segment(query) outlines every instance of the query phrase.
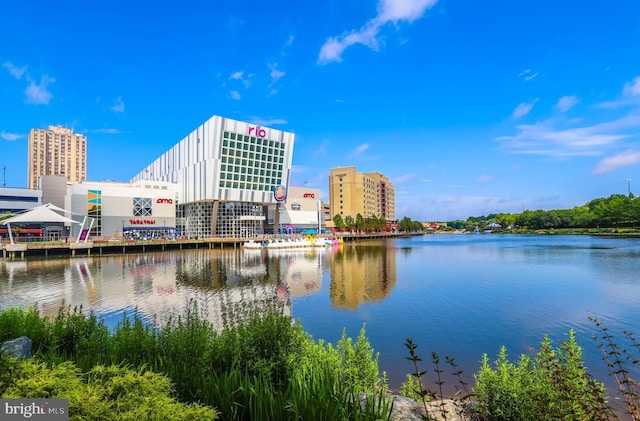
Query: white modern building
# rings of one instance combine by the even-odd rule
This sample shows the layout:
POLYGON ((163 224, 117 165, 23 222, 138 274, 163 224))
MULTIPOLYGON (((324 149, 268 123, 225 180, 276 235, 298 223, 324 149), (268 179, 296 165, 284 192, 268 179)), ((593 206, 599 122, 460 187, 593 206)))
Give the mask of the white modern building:
MULTIPOLYGON (((29 189, 17 188, 6 188, 2 187, 0 190, 0 220, 5 218, 38 206, 42 204, 42 191, 29 189)), ((34 236, 40 238, 42 237, 42 232, 40 224, 23 224, 25 229, 22 229, 20 234, 16 232, 15 237, 34 236)), ((9 237, 9 232, 6 226, 0 224, 0 239, 4 237, 9 237)))
POLYGON ((42 191, 22 188, 0 188, 0 214, 11 214, 21 212, 32 208, 42 204, 42 191))
POLYGON ((267 221, 267 228, 268 232, 292 233, 301 233, 307 231, 321 232, 323 229, 323 219, 322 207, 320 199, 320 190, 316 188, 298 187, 291 186, 288 190, 286 202, 278 206, 271 206, 268 208, 267 221), (275 222, 279 219, 279 224, 275 222))
MULTIPOLYGON (((91 236, 96 237, 121 236, 123 232, 129 238, 170 238, 181 234, 180 230, 176 230, 176 205, 178 194, 177 185, 172 183, 144 180, 132 183, 124 183, 107 181, 99 182, 80 182, 69 185, 65 199, 65 209, 71 212, 71 218, 81 223, 87 218, 84 228, 90 230, 91 236)), ((79 236, 80 224, 71 226, 70 236, 79 236)))
POLYGON ((245 238, 262 235, 268 206, 285 202, 291 173, 294 139, 293 133, 273 129, 217 116, 213 116, 132 178, 131 182, 158 181, 177 184, 178 197, 176 207, 177 217, 176 223, 186 236, 192 238, 227 237, 245 238))

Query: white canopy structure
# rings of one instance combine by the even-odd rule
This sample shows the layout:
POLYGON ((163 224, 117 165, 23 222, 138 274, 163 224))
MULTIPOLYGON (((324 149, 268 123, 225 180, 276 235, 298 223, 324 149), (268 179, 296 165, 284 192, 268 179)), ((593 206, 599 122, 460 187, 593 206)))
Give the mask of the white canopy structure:
POLYGON ((86 219, 82 223, 69 218, 54 212, 54 210, 68 213, 72 213, 57 207, 50 203, 44 205, 38 206, 23 212, 15 216, 0 221, 0 224, 7 226, 11 244, 14 244, 11 226, 12 223, 28 223, 49 222, 68 223, 81 224, 83 227, 86 219))

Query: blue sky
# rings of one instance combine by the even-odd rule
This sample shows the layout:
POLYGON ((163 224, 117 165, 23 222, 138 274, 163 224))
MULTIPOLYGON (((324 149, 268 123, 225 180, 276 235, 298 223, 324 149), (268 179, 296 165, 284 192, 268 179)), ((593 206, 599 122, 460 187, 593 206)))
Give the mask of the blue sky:
POLYGON ((415 0, 219 1, 158 2, 148 7, 131 1, 88 2, 4 1, 0 8, 0 167, 6 166, 6 187, 27 187, 27 139, 30 128, 59 124, 88 135, 88 178, 93 181, 109 179, 124 182, 214 114, 296 133, 291 185, 319 188, 327 201, 329 168, 354 165, 359 172, 378 171, 389 177, 396 187, 396 216, 422 220, 450 220, 501 212, 513 213, 528 209, 562 209, 584 204, 594 198, 640 190, 640 7, 638 0, 599 1, 493 1, 415 0))

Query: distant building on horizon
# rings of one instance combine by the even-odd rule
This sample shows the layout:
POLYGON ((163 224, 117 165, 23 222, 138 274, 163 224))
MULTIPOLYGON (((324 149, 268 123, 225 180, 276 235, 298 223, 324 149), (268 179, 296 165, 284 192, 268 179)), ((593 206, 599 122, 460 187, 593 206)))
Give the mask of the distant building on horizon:
POLYGON ((387 177, 377 172, 357 173, 355 167, 339 167, 330 169, 329 183, 330 209, 331 218, 338 214, 344 218, 350 216, 355 219, 358 214, 366 218, 373 216, 383 217, 388 221, 396 220, 395 207, 395 189, 387 177))
POLYGON ((35 190, 40 189, 39 182, 41 176, 57 175, 66 177, 67 182, 77 182, 86 180, 87 144, 87 137, 81 134, 74 134, 73 129, 64 128, 60 126, 49 126, 48 130, 31 128, 28 141, 28 188, 35 190))

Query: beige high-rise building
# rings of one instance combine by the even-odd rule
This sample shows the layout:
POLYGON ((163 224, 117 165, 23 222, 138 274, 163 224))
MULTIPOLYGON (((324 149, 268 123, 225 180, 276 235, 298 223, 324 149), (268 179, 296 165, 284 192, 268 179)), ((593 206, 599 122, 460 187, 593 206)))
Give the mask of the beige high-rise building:
POLYGON ((87 137, 81 134, 74 134, 73 129, 64 128, 60 126, 49 126, 48 130, 42 129, 31 129, 29 137, 28 150, 28 189, 39 189, 39 181, 41 175, 58 175, 65 176, 69 182, 85 181, 86 177, 87 137))
POLYGON ((355 167, 340 167, 331 169, 329 179, 330 211, 331 217, 340 214, 343 219, 347 216, 354 218, 360 213, 364 218, 373 216, 383 217, 388 221, 396 220, 395 211, 395 193, 394 188, 388 178, 378 172, 358 173, 355 167))

